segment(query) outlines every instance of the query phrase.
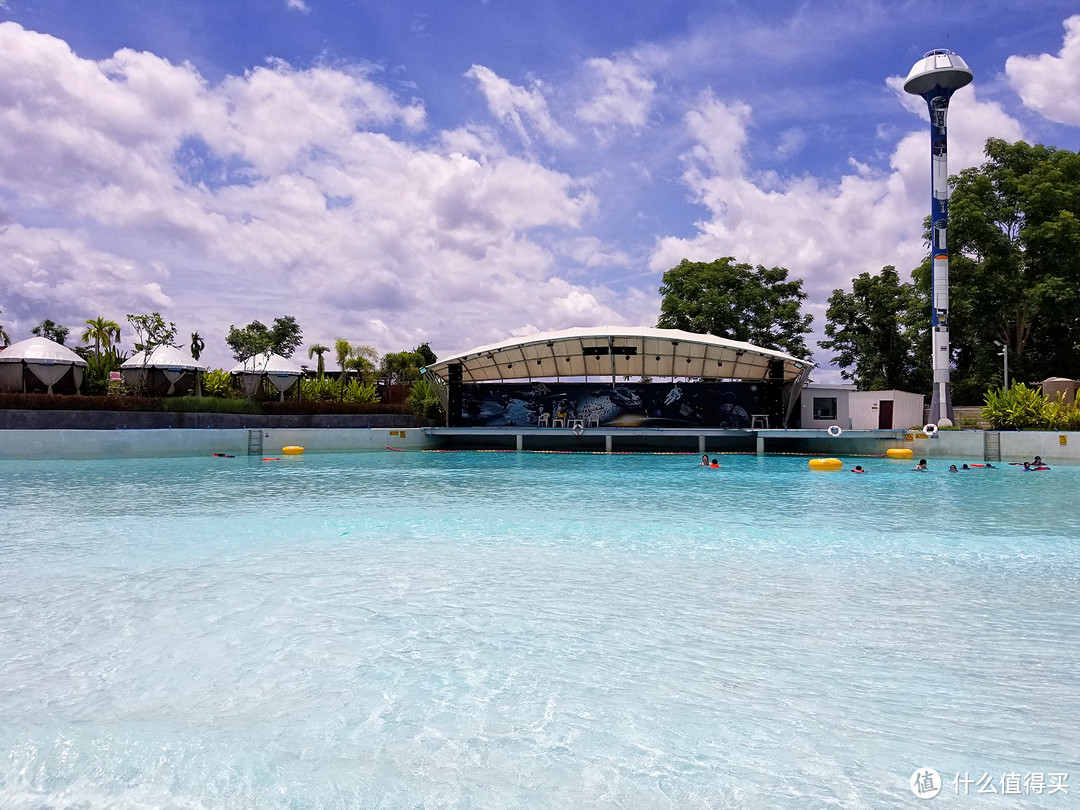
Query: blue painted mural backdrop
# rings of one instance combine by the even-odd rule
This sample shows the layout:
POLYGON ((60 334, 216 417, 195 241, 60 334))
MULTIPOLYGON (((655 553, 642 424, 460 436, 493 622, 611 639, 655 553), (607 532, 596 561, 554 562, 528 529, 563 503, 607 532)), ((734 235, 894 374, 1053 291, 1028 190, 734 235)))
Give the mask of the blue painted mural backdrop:
POLYGON ((778 383, 705 383, 697 382, 651 383, 554 383, 511 384, 467 384, 462 386, 462 426, 536 426, 545 412, 551 420, 562 414, 568 419, 580 419, 589 424, 594 420, 601 426, 620 427, 683 427, 750 428, 752 415, 768 415, 771 427, 782 426, 782 385, 778 383))

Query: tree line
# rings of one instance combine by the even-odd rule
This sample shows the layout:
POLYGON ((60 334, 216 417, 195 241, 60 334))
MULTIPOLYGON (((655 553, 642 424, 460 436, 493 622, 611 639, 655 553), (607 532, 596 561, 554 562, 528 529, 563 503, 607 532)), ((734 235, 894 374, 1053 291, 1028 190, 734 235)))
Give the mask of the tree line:
MULTIPOLYGON (((1011 378, 1035 383, 1052 376, 1080 378, 1080 154, 1067 150, 990 138, 985 144, 986 162, 950 178, 952 189, 949 208, 951 385, 955 402, 980 403, 988 390, 1002 386, 1003 354, 1007 351, 1011 378)), ((835 289, 828 300, 823 339, 819 343, 844 377, 862 390, 898 389, 927 393, 931 386, 930 342, 931 260, 929 253, 905 282, 894 265, 854 277, 850 290, 835 289)), ((813 319, 801 309, 806 297, 800 280, 789 280, 787 268, 752 266, 727 257, 710 262, 683 262, 664 274, 660 291, 663 298, 658 326, 705 332, 808 358, 804 339, 813 319)), ((924 223, 924 239, 929 247, 929 216, 924 223)))
MULTIPOLYGON (((332 347, 341 372, 335 382, 327 380, 324 356, 332 349, 320 344, 309 346, 308 359, 316 358, 316 375, 306 386, 308 398, 330 399, 336 390, 342 400, 351 389, 353 401, 374 401, 377 396, 376 380, 392 385, 420 383, 420 369, 438 359, 425 341, 414 349, 387 353, 381 357, 371 346, 338 338, 332 347)), ((238 364, 249 361, 254 372, 274 354, 290 359, 303 342, 303 333, 295 317, 286 315, 274 319, 269 327, 256 319, 242 328, 231 324, 225 340, 238 364)), ((82 387, 86 394, 100 394, 106 391, 110 372, 117 371, 129 356, 119 348, 122 327, 114 320, 98 317, 86 320, 80 339, 86 345, 70 347, 88 363, 82 387)), ((135 335, 134 350, 147 358, 160 346, 180 347, 176 325, 155 312, 150 314, 128 314, 125 319, 135 335)), ((65 346, 71 330, 48 318, 29 331, 65 346)), ((210 393, 225 395, 235 393, 231 378, 220 369, 207 375, 206 385, 210 393)), ((193 359, 198 360, 206 344, 198 332, 192 332, 187 348, 193 359)), ((0 325, 0 336, 5 344, 11 343, 7 333, 0 325)))

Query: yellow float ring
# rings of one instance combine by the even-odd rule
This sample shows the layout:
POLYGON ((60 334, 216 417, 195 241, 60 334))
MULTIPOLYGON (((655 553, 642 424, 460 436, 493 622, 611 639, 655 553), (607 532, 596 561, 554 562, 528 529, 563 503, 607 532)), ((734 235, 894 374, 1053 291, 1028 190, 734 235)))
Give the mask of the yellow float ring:
POLYGON ((886 451, 886 455, 888 458, 901 459, 910 459, 913 455, 913 451, 909 448, 891 448, 886 451))
POLYGON ((821 471, 835 471, 843 468, 843 464, 841 460, 836 458, 815 458, 808 461, 810 469, 821 471))
POLYGON ((282 448, 282 453, 288 455, 298 455, 304 453, 304 448, 301 446, 287 446, 282 448))

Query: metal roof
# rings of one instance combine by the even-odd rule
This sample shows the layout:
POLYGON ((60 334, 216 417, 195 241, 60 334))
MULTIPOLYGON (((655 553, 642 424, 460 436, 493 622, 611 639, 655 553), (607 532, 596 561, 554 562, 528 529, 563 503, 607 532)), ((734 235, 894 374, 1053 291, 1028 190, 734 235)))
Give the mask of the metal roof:
POLYGON ((811 361, 738 341, 677 330, 645 327, 601 326, 540 333, 472 349, 429 365, 423 371, 426 377, 446 383, 450 364, 461 363, 463 383, 577 378, 618 380, 627 377, 724 379, 731 380, 766 380, 769 376, 770 362, 782 361, 784 382, 802 384, 815 366, 811 361))

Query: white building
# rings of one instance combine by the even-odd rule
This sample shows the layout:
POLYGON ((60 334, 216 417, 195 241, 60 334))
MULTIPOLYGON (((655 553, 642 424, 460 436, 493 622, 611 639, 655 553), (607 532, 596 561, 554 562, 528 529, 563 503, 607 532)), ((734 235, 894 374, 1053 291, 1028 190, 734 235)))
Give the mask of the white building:
POLYGON ((924 425, 925 396, 903 391, 857 391, 853 385, 810 385, 804 388, 801 399, 801 428, 826 429, 834 424, 844 429, 864 430, 887 429, 905 429, 924 425))

